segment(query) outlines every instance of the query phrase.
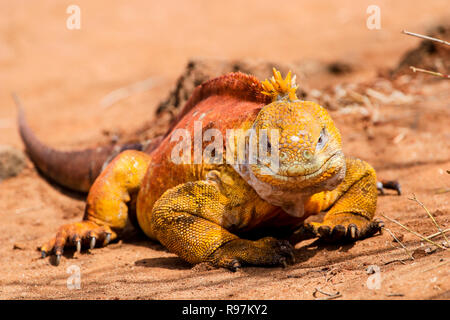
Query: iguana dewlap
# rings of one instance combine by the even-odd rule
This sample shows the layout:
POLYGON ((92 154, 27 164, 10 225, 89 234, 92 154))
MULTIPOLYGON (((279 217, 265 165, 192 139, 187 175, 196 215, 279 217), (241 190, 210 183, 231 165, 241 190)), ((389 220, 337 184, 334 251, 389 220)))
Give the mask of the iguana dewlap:
MULTIPOLYGON (((259 82, 256 78, 240 73, 234 73, 211 80, 198 87, 182 112, 179 120, 162 142, 149 154, 132 150, 121 152, 102 172, 90 189, 83 221, 62 226, 54 238, 41 248, 44 257, 48 253, 56 254, 58 264, 64 247, 75 246, 79 252, 84 243, 92 248, 97 244, 105 245, 120 236, 129 219, 136 222, 147 236, 159 242, 185 260, 192 263, 210 262, 214 265, 234 269, 242 265, 283 265, 293 260, 293 248, 288 242, 270 237, 283 231, 295 232, 303 238, 319 236, 330 241, 359 239, 372 235, 380 229, 380 223, 373 220, 377 199, 376 175, 372 167, 363 161, 344 157, 339 132, 325 109, 313 102, 297 100, 295 81, 289 76, 284 80, 276 70, 271 81, 259 82), (229 163, 225 161, 231 150, 239 152, 238 138, 226 139, 229 129, 249 131, 259 136, 264 132, 277 132, 276 146, 278 161, 275 171, 264 158, 255 162, 229 163), (203 133, 208 131, 223 137, 222 163, 205 163, 205 157, 199 162, 195 157, 193 148, 188 149, 192 159, 186 163, 174 164, 174 153, 180 141, 174 137, 181 132, 188 133, 192 147, 198 138, 199 127, 203 133), (322 223, 304 223, 305 218, 323 211, 327 212, 322 223), (256 234, 265 237, 254 240, 249 236, 256 234)), ((258 146, 270 151, 275 148, 270 139, 257 141, 258 146)), ((203 140, 200 150, 207 150, 211 142, 203 140)), ((218 156, 216 150, 209 154, 209 160, 218 156)))

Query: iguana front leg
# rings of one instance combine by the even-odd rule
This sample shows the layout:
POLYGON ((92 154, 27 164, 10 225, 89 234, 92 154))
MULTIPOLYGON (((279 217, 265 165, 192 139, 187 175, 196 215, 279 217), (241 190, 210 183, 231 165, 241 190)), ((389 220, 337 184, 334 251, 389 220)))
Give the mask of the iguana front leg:
POLYGON ((216 266, 235 270, 242 265, 264 265, 268 266, 285 265, 289 261, 293 260, 293 247, 286 241, 280 241, 269 237, 254 241, 242 239, 225 229, 235 223, 236 216, 230 211, 230 199, 220 191, 215 182, 207 181, 197 181, 182 184, 165 192, 153 207, 151 220, 153 231, 159 241, 167 248, 185 260, 191 263, 210 262, 216 266))
POLYGON ((78 252, 84 244, 92 249, 98 244, 106 245, 111 241, 117 238, 126 225, 128 218, 128 205, 139 188, 145 174, 151 158, 147 154, 137 151, 128 150, 121 153, 109 164, 95 181, 90 190, 87 200, 85 215, 83 221, 63 225, 58 230, 55 236, 40 248, 43 258, 48 254, 52 254, 56 255, 55 264, 58 265, 65 247, 74 246, 78 252))
POLYGON ((346 165, 347 168, 344 180, 335 190, 327 192, 323 192, 313 195, 305 205, 305 211, 317 213, 323 211, 327 211, 323 221, 319 223, 315 222, 307 223, 294 233, 293 238, 300 240, 317 236, 329 242, 345 240, 353 241, 371 236, 380 230, 383 225, 381 221, 373 219, 376 210, 377 196, 377 185, 376 174, 373 168, 365 162, 358 159, 346 158, 346 165))

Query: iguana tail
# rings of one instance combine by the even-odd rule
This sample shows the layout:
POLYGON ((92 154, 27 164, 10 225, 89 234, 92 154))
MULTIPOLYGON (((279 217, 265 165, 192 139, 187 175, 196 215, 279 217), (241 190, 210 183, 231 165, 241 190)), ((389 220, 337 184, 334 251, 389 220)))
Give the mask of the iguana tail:
POLYGON ((18 124, 20 135, 30 158, 35 165, 44 176, 69 189, 83 192, 87 192, 94 181, 103 169, 104 165, 121 152, 128 149, 139 150, 148 149, 147 144, 135 143, 120 145, 110 145, 87 149, 67 152, 56 150, 42 143, 31 130, 26 121, 23 109, 18 98, 14 96, 18 109, 18 124))

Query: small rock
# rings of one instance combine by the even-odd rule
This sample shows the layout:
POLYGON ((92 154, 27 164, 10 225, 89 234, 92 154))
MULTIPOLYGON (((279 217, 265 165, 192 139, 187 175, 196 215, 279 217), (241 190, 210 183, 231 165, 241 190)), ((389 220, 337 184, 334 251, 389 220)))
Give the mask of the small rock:
POLYGON ((25 249, 25 245, 18 243, 14 243, 13 248, 13 250, 23 250, 25 249))
POLYGON ((7 145, 0 145, 0 182, 5 179, 18 175, 24 168, 26 164, 26 157, 23 152, 12 147, 7 145))
POLYGON ((429 254, 434 253, 437 249, 438 248, 434 248, 428 247, 429 248, 425 248, 425 253, 429 254))
POLYGON ((344 62, 337 61, 331 63, 327 66, 328 72, 329 72, 333 74, 338 75, 350 73, 353 71, 353 67, 349 64, 344 62))
POLYGON ((414 258, 418 258, 426 256, 427 254, 425 250, 425 248, 418 248, 413 251, 412 255, 414 258))
POLYGON ((434 253, 437 249, 433 247, 422 247, 415 249, 412 254, 413 257, 416 258, 424 257, 425 256, 434 253))

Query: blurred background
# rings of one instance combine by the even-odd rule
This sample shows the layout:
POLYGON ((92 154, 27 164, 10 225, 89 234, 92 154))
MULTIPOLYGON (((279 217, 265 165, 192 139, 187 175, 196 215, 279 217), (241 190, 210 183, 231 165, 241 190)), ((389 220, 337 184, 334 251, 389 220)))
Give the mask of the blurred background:
POLYGON ((403 29, 424 32, 449 18, 449 0, 345 1, 316 0, 312 1, 171 1, 125 0, 121 1, 57 0, 0 0, 0 142, 21 146, 15 124, 16 111, 10 92, 16 92, 24 102, 31 126, 51 144, 59 146, 78 145, 101 138, 102 130, 126 130, 131 126, 136 127, 153 116, 153 111, 161 99, 165 98, 190 58, 263 59, 280 63, 294 63, 307 60, 331 62, 337 59, 350 62, 357 66, 353 76, 369 77, 382 68, 393 67, 398 61, 401 53, 417 45, 419 40, 400 34, 403 29), (105 110, 98 106, 103 98, 114 90, 152 77, 155 81, 151 89, 132 96, 105 110), (80 8, 81 22, 79 30, 69 30, 65 24, 70 15, 65 11, 73 3, 80 8), (369 30, 365 24, 370 15, 366 11, 370 4, 380 7, 381 29, 369 30))

